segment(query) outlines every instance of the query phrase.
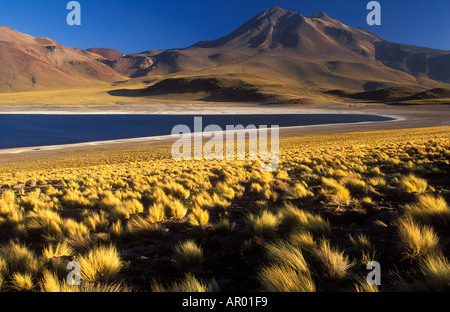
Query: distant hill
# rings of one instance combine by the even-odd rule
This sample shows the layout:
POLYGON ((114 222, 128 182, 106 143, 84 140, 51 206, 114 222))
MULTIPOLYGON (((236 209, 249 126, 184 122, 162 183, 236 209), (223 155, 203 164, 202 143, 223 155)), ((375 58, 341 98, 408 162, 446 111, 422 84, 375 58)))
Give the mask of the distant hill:
POLYGON ((36 38, 19 32, 10 28, 1 26, 0 29, 0 92, 10 92, 34 90, 61 89, 70 87, 87 86, 99 82, 111 82, 125 79, 122 76, 108 66, 97 60, 97 56, 92 53, 79 49, 74 49, 66 47, 48 38, 36 38))

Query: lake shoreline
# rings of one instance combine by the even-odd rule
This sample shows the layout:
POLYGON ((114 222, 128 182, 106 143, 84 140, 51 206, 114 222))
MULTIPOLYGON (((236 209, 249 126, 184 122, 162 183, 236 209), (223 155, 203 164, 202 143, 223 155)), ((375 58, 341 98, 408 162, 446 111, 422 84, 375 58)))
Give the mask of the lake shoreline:
MULTIPOLYGON (((236 114, 288 114, 294 112, 298 114, 336 113, 347 114, 369 114, 397 118, 394 120, 356 123, 314 125, 280 128, 280 137, 319 135, 323 134, 366 131, 443 126, 450 126, 450 106, 411 106, 371 105, 346 105, 332 104, 316 105, 312 107, 270 107, 253 104, 243 105, 239 104, 215 107, 202 103, 198 105, 186 104, 173 109, 155 110, 139 110, 132 109, 128 112, 120 112, 131 114, 139 113, 150 114, 184 114, 188 115, 205 114, 221 114, 234 112, 236 114)), ((166 136, 152 137, 72 144, 41 148, 37 147, 9 149, 0 150, 0 162, 4 163, 16 161, 23 161, 53 157, 68 153, 87 153, 100 150, 131 148, 137 146, 167 145, 175 140, 170 135, 166 136)), ((58 111, 67 113, 90 114, 93 110, 73 109, 40 110, 44 114, 53 114, 58 111)), ((28 109, 16 109, 14 113, 20 112, 33 114, 39 110, 28 109)), ((6 110, 0 105, 0 114, 11 113, 14 110, 6 110)), ((108 110, 106 108, 100 112, 118 113, 116 110, 108 110)))

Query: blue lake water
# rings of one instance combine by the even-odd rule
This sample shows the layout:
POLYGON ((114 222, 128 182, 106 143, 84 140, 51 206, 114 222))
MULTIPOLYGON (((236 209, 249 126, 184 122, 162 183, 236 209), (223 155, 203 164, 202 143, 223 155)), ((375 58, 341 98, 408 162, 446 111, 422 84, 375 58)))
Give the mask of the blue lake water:
POLYGON ((280 114, 270 115, 266 114, 238 115, 140 115, 127 114, 115 115, 53 115, 11 114, 0 114, 0 149, 76 143, 166 135, 170 135, 173 127, 179 124, 187 125, 194 132, 194 116, 202 117, 203 127, 213 123, 225 129, 227 125, 241 125, 246 126, 252 124, 258 127, 262 125, 270 126, 277 125, 281 127, 365 122, 392 120, 394 118, 372 115, 350 114, 280 114))

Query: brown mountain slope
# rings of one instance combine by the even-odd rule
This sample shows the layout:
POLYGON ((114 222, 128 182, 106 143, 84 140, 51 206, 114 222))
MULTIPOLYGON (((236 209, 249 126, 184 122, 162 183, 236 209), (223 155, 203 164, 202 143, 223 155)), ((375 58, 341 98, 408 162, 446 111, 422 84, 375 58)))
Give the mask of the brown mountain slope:
POLYGON ((379 89, 399 85, 422 88, 447 87, 450 75, 445 68, 446 62, 450 56, 449 52, 410 46, 390 44, 371 32, 363 29, 354 29, 320 12, 309 18, 297 13, 274 7, 259 14, 228 35, 213 41, 202 41, 184 49, 146 52, 126 56, 108 64, 121 74, 144 81, 150 78, 206 76, 215 77, 226 75, 253 75, 274 83, 285 84, 300 84, 306 86, 329 89, 344 88, 358 91, 379 89), (408 57, 397 57, 395 50, 408 50, 408 57))
POLYGON ((39 90, 85 86, 95 83, 123 80, 124 78, 109 67, 95 59, 94 54, 82 50, 65 47, 58 43, 48 38, 36 38, 19 32, 7 27, 0 27, 0 92, 12 92, 34 90, 39 90))

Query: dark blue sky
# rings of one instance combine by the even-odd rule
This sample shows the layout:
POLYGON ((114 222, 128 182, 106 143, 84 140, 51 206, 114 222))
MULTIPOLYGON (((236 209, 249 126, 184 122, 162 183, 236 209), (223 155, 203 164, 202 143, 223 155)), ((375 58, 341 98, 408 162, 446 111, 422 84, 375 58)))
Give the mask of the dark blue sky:
POLYGON ((66 6, 69 0, 0 0, 0 24, 34 36, 51 38, 66 46, 79 48, 102 47, 113 48, 125 53, 141 52, 146 50, 185 47, 201 40, 218 38, 229 33, 243 23, 264 10, 274 6, 298 12, 308 17, 319 11, 324 11, 331 17, 353 27, 363 27, 390 41, 442 49, 450 50, 450 0, 425 1, 421 0, 398 0, 380 1, 382 14, 380 26, 370 26, 366 24, 366 4, 370 1, 356 0, 351 1, 273 0, 78 0, 82 9, 81 26, 68 26, 66 22, 67 11, 66 6))

